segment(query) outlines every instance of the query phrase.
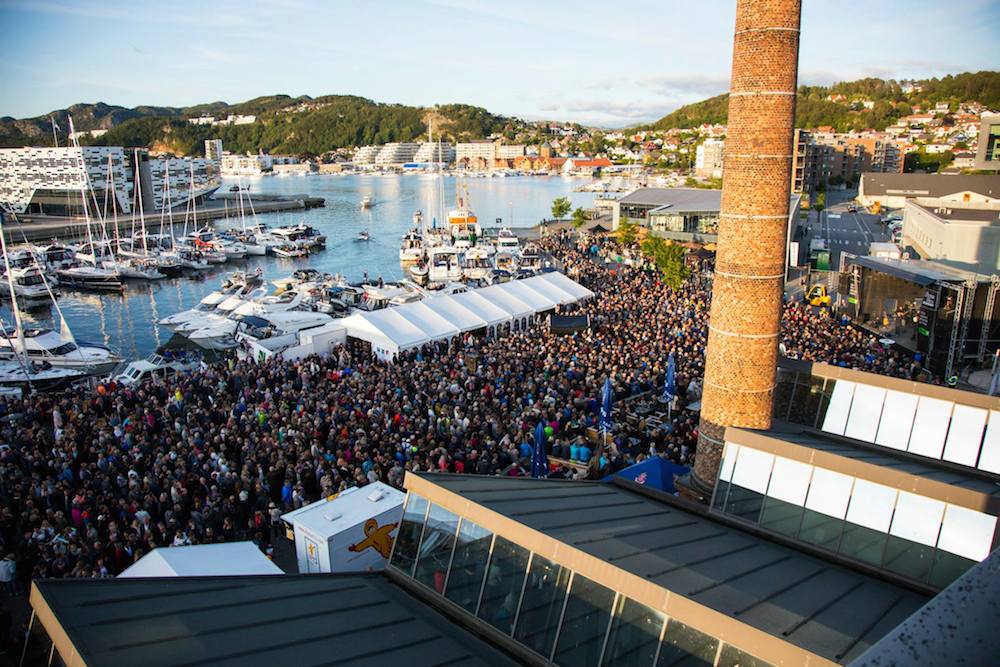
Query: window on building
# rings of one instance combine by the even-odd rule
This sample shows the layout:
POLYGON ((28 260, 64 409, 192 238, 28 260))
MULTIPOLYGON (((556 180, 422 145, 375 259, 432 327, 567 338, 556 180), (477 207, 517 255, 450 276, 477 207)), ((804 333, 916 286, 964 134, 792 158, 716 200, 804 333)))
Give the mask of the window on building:
POLYGON ((457 516, 441 507, 431 504, 419 549, 414 578, 439 593, 444 593, 445 581, 453 549, 458 522, 457 516))
POLYGON ((566 597, 570 571, 551 561, 535 554, 531 560, 517 621, 514 638, 522 644, 545 657, 551 655, 566 597))
POLYGON ((675 620, 669 619, 665 633, 656 667, 709 667, 714 664, 719 644, 718 640, 708 635, 675 620))
POLYGON ((563 665, 594 665, 598 664, 611 616, 615 593, 583 576, 574 574, 558 639, 554 662, 563 665))
POLYGON ((528 551, 510 541, 498 536, 495 540, 478 611, 478 617, 508 635, 512 634, 515 619, 525 579, 529 555, 528 551))
POLYGON ((606 667, 651 667, 655 659, 665 618, 662 614, 624 596, 620 595, 602 664, 606 667))
POLYGON ((444 596, 470 613, 475 613, 489 557, 493 536, 491 532, 464 518, 459 531, 444 596))
POLYGON ((391 559, 390 564, 394 567, 408 576, 412 576, 428 506, 427 500, 415 494, 409 493, 391 559))

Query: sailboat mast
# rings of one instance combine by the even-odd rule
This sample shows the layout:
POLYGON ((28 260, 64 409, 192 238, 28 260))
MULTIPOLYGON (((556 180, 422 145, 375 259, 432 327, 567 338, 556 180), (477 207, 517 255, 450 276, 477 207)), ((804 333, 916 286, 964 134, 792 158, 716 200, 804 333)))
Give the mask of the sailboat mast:
POLYGON ((189 200, 190 202, 192 215, 193 225, 195 232, 199 230, 197 223, 196 211, 195 192, 194 174, 193 159, 189 162, 190 170, 189 200))
MULTIPOLYGON (((139 158, 139 152, 136 148, 134 151, 135 163, 135 179, 137 190, 136 196, 138 213, 139 214, 143 248, 143 256, 148 258, 147 232, 144 220, 142 196, 141 183, 141 172, 139 158)), ((162 231, 162 218, 161 220, 161 233, 162 231)), ((133 222, 135 213, 133 210, 133 222)))
MULTIPOLYGON (((20 347, 21 353, 26 355, 26 347, 20 310, 18 305, 8 256, 5 236, 3 232, 2 223, 3 213, 0 211, 0 250, 3 254, 9 292, 11 299, 11 309, 14 317, 17 337, 20 347)), ((12 344, 12 351, 17 358, 17 353, 12 344)))
POLYGON ((69 115, 70 138, 71 136, 74 149, 79 151, 80 166, 82 175, 80 192, 88 242, 94 254, 96 266, 97 251, 94 243, 87 201, 87 194, 89 179, 82 151, 79 146, 77 137, 75 135, 72 117, 69 115))

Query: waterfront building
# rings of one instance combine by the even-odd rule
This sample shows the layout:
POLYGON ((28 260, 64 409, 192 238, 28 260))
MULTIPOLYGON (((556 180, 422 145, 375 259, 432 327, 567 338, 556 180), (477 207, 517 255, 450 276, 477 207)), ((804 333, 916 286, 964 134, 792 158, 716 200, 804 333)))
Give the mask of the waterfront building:
POLYGON ((420 164, 436 163, 449 164, 455 161, 456 157, 456 151, 454 146, 448 143, 430 142, 423 142, 420 145, 414 157, 413 161, 420 164))
POLYGON ((507 144, 499 143, 496 148, 496 155, 497 159, 510 160, 526 155, 526 146, 522 144, 507 144))
POLYGON ((927 198, 919 197, 905 201, 902 234, 903 246, 911 245, 923 259, 931 259, 964 270, 987 275, 1000 273, 1000 202, 992 204, 977 204, 962 202, 957 196, 938 198, 927 198))
POLYGON ((121 147, 70 146, 66 147, 33 147, 0 149, 0 202, 19 213, 39 213, 51 215, 81 215, 81 190, 91 187, 96 191, 96 199, 103 205, 110 160, 113 177, 115 201, 120 212, 131 212, 133 187, 131 156, 121 147))
POLYGON ((496 143, 491 140, 479 140, 475 141, 459 143, 456 146, 456 161, 459 166, 468 168, 477 166, 475 165, 491 166, 497 155, 496 143))
POLYGON ((843 133, 812 131, 796 129, 794 139, 792 189, 797 192, 810 193, 822 185, 841 183, 849 184, 855 182, 863 172, 901 173, 903 169, 903 154, 895 139, 884 133, 843 133))
POLYGON ((221 139, 209 139, 204 142, 205 155, 206 159, 221 163, 223 152, 223 143, 221 139))
POLYGON ((397 166, 415 161, 415 157, 420 145, 416 143, 400 143, 395 142, 385 144, 378 153, 373 164, 380 167, 397 166))
POLYGON ((262 154, 254 155, 225 154, 222 158, 221 163, 221 176, 244 176, 248 177, 261 175, 272 170, 273 166, 273 162, 271 156, 262 154))
POLYGON ((140 158, 139 172, 142 182, 143 207, 145 211, 161 211, 167 204, 167 183, 169 178, 169 204, 171 209, 185 208, 190 200, 202 201, 218 190, 221 184, 218 164, 213 160, 198 158, 150 158, 147 154, 141 153, 140 158))
POLYGON ((1000 175, 978 174, 971 175, 925 174, 910 173, 900 174, 865 173, 861 176, 858 193, 858 202, 867 207, 877 204, 884 208, 902 208, 907 200, 918 197, 945 198, 956 203, 979 204, 1000 204, 1000 175))
POLYGON ((721 139, 708 139, 696 147, 695 168, 695 172, 697 176, 704 178, 721 178, 723 173, 723 162, 725 141, 721 139))
POLYGON ((381 150, 381 146, 370 145, 359 147, 355 152, 352 160, 353 164, 361 166, 370 165, 374 165, 375 161, 381 150))
POLYGON ((982 114, 980 124, 976 157, 976 168, 986 170, 1000 170, 1000 114, 982 114))

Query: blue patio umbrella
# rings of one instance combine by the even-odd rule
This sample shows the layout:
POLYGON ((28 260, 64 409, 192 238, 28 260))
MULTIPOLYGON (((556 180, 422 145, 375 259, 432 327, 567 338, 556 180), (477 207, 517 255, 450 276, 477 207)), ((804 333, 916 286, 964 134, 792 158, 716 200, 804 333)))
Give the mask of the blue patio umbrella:
POLYGON ((668 358, 667 368, 665 378, 663 393, 662 397, 664 402, 668 403, 668 412, 670 409, 670 405, 676 395, 676 363, 674 354, 672 351, 668 358))
POLYGON ((534 447, 532 455, 531 470, 531 476, 534 478, 548 478, 549 468, 545 448, 546 436, 544 427, 544 423, 540 421, 536 427, 534 434, 534 447))

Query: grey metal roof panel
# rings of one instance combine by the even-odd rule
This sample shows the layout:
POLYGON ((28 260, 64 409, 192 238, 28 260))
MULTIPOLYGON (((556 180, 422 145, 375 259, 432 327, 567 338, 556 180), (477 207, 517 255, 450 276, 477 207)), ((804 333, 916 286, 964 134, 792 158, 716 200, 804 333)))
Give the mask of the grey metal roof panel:
POLYGON ((640 576, 683 596, 820 655, 839 662, 870 645, 893 626, 882 617, 886 614, 910 614, 927 601, 926 596, 801 552, 621 487, 594 483, 423 473, 419 476, 450 491, 634 575, 640 576), (549 502, 569 494, 584 501, 570 511, 560 502, 557 508, 549 502), (898 600, 895 605, 881 604, 880 600, 898 600))
POLYGON ((314 664, 320 657, 335 665, 382 665, 404 660, 408 666, 453 664, 511 665, 515 663, 392 584, 383 575, 288 575, 284 576, 80 580, 44 580, 36 582, 42 596, 87 664, 107 666, 234 665, 314 664))
POLYGON ((721 190, 686 188, 639 188, 619 200, 621 204, 647 206, 668 206, 672 209, 684 211, 685 210, 700 211, 719 210, 721 206, 721 190))
POLYGON ((1000 176, 992 175, 956 175, 887 173, 867 172, 862 174, 862 190, 866 196, 895 195, 939 197, 965 191, 972 191, 983 195, 994 196, 1000 195, 1000 176))

